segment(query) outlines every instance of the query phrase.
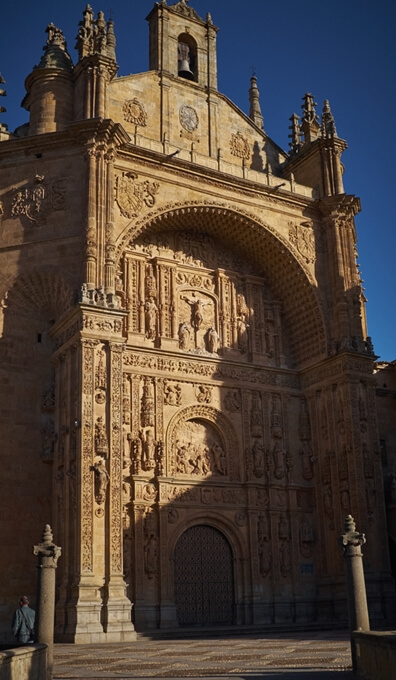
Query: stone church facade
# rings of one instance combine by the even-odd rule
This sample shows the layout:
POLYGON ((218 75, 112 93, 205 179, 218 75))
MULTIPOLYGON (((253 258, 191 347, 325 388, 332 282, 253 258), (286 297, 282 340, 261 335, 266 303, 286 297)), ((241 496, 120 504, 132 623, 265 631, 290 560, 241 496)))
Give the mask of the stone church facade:
POLYGON ((256 79, 251 77, 249 117, 217 90, 216 28, 209 13, 204 20, 183 0, 170 6, 163 0, 149 13, 150 71, 118 78, 113 24, 86 6, 77 36, 78 61, 73 65, 61 30, 50 24, 43 58, 26 80, 29 123, 12 134, 2 132, 0 150, 1 427, 3 472, 1 572, 8 588, 0 607, 3 633, 9 627, 9 613, 22 591, 34 592, 35 576, 31 547, 48 521, 63 552, 57 567, 56 637, 60 641, 89 642, 134 640, 136 630, 189 626, 321 622, 346 620, 344 568, 338 540, 345 516, 352 513, 360 530, 366 532, 365 565, 371 617, 378 620, 390 615, 394 587, 390 576, 373 371, 374 352, 366 330, 363 293, 357 264, 354 217, 360 209, 359 199, 344 192, 340 157, 347 144, 338 136, 328 101, 319 120, 312 95, 304 95, 302 118, 291 116, 291 152, 285 153, 265 134, 256 79))

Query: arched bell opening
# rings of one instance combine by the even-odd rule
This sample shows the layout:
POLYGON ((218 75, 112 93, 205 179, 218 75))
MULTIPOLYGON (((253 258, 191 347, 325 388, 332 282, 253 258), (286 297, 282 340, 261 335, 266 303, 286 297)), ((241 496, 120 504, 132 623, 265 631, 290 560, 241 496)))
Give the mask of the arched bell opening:
POLYGON ((178 36, 178 76, 188 80, 197 82, 198 78, 197 68, 198 64, 197 55, 197 45, 195 40, 188 33, 184 33, 178 36))

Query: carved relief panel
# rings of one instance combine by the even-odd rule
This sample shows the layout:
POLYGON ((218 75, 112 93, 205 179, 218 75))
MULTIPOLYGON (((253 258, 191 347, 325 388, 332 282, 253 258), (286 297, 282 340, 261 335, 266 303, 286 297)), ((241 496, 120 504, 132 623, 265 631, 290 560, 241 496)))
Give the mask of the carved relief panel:
POLYGON ((263 276, 257 276, 250 265, 229 249, 204 233, 179 231, 174 233, 145 234, 130 243, 118 272, 118 284, 129 312, 128 335, 130 342, 191 353, 218 355, 276 366, 284 364, 284 347, 287 343, 282 326, 280 304, 273 299, 263 276))

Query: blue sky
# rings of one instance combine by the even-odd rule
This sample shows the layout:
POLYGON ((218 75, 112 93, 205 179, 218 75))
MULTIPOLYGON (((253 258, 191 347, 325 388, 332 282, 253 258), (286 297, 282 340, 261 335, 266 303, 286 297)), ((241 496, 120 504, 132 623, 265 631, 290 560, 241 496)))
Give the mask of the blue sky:
MULTIPOLYGON (((311 0, 272 2, 268 0, 190 0, 190 4, 204 19, 208 10, 218 28, 218 61, 219 89, 248 114, 248 94, 252 66, 256 71, 266 132, 284 149, 288 149, 289 119, 293 112, 301 114, 302 97, 306 91, 314 93, 320 114, 324 99, 329 99, 339 136, 347 141, 349 149, 343 154, 345 192, 361 197, 362 212, 356 219, 359 259, 366 295, 369 332, 373 339, 375 350, 382 360, 396 360, 395 323, 396 278, 395 269, 396 226, 394 196, 396 192, 396 125, 393 117, 396 107, 396 1, 385 0, 333 0, 329 3, 311 0)), ((27 120, 27 113, 19 106, 24 94, 24 80, 41 57, 46 38, 45 28, 51 21, 64 31, 71 56, 75 60, 75 37, 86 1, 76 0, 21 0, 4 3, 1 13, 0 38, 0 70, 6 81, 7 98, 0 101, 8 110, 0 118, 11 130, 27 120)), ((145 18, 154 5, 153 0, 114 0, 97 3, 91 2, 94 11, 103 10, 108 19, 110 7, 115 25, 119 74, 137 73, 148 69, 148 28, 145 18)))

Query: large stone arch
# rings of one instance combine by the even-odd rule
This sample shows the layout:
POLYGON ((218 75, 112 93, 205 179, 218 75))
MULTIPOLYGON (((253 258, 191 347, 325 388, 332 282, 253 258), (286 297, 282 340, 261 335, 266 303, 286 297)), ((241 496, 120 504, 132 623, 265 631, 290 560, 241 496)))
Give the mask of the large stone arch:
POLYGON ((235 206, 217 203, 195 202, 165 207, 127 225, 119 237, 117 245, 118 262, 127 248, 144 232, 156 234, 165 231, 194 230, 199 233, 206 233, 233 247, 252 262, 259 270, 264 272, 269 285, 277 299, 282 303, 282 311, 285 322, 290 331, 291 351, 295 365, 299 367, 324 358, 327 352, 326 330, 315 279, 309 271, 300 255, 287 240, 268 224, 262 221, 255 215, 242 211, 235 206))
POLYGON ((210 423, 216 430, 225 446, 226 451, 228 468, 225 477, 230 481, 240 481, 241 477, 240 463, 238 455, 237 436, 233 427, 229 420, 221 411, 206 404, 191 404, 175 414, 169 424, 166 435, 167 467, 168 467, 167 474, 172 474, 176 467, 175 462, 176 453, 177 435, 179 429, 182 424, 188 421, 198 421, 210 423))

